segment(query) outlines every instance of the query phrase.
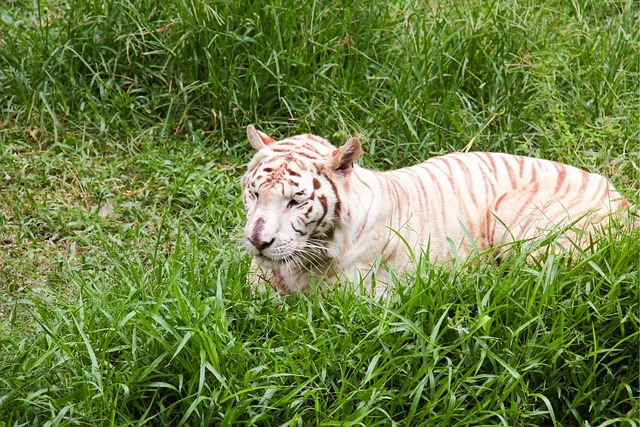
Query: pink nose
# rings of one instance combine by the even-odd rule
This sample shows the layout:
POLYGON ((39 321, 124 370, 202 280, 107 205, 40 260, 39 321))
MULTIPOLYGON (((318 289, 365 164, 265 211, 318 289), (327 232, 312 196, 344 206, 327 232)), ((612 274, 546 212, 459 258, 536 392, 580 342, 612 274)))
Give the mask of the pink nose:
POLYGON ((274 238, 269 241, 265 241, 260 239, 255 236, 252 236, 248 238, 249 242, 257 249, 261 251, 270 246, 274 242, 275 238, 274 238))

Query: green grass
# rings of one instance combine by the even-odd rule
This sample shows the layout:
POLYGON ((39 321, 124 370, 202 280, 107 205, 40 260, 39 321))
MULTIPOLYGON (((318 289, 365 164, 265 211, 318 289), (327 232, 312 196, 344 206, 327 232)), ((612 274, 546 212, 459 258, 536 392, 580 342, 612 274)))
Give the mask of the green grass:
POLYGON ((252 152, 243 134, 251 122, 275 136, 311 131, 340 144, 350 135, 360 135, 365 147, 362 165, 381 169, 399 167, 470 145, 473 150, 502 151, 554 159, 607 175, 633 203, 640 206, 640 50, 639 7, 634 1, 528 1, 456 2, 222 1, 32 0, 0 4, 0 427, 24 425, 239 425, 638 426, 640 417, 640 231, 612 230, 573 262, 552 256, 531 267, 515 256, 507 263, 446 269, 422 264, 416 273, 399 278, 397 294, 379 302, 338 290, 277 301, 250 294, 245 280, 249 261, 237 240, 243 223, 238 181, 252 152))

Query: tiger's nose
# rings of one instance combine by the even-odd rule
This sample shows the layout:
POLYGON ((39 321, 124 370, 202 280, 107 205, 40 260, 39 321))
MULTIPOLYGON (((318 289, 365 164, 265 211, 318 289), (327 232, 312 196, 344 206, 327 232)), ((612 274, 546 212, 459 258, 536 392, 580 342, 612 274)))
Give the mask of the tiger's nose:
POLYGON ((273 238, 269 241, 261 240, 261 239, 254 236, 250 236, 248 240, 254 247, 260 251, 261 251, 272 245, 275 240, 275 238, 273 238))

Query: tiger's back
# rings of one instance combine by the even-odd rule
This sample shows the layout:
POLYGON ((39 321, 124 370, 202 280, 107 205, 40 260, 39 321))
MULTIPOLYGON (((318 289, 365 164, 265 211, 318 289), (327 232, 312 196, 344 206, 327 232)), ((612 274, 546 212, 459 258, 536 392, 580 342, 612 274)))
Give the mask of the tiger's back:
POLYGON ((593 227, 611 212, 626 208, 626 202, 605 177, 570 166, 551 161, 499 153, 473 152, 469 153, 454 153, 430 159, 418 165, 382 173, 380 193, 396 195, 390 204, 392 229, 407 231, 402 234, 415 250, 429 245, 432 262, 445 262, 453 256, 466 256, 472 251, 504 245, 512 241, 532 238, 552 227, 575 222, 574 228, 593 227), (457 243, 454 250, 448 240, 457 243))
MULTIPOLYGON (((430 159, 418 165, 386 172, 373 171, 354 165, 361 152, 360 142, 353 138, 338 150, 320 137, 301 135, 277 141, 249 126, 248 137, 257 153, 243 178, 243 194, 247 215, 245 243, 253 258, 253 282, 267 282, 282 291, 308 290, 311 283, 329 284, 338 280, 370 280, 373 266, 381 261, 394 270, 411 268, 411 254, 426 253, 431 262, 442 264, 454 259, 466 258, 470 253, 492 248, 500 255, 510 242, 541 237, 553 228, 567 226, 565 247, 582 242, 589 232, 608 222, 612 214, 626 211, 628 204, 605 177, 552 161, 498 153, 455 153, 430 159)), ((376 274, 376 294, 381 295, 386 289, 386 270, 380 268, 376 274)))

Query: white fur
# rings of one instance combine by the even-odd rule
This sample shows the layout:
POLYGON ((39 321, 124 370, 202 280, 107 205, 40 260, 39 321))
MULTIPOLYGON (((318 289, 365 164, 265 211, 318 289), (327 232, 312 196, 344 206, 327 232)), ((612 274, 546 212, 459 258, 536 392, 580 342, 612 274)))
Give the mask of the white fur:
MULTIPOLYGON (((322 159, 310 161, 319 167, 293 168, 300 175, 301 187, 310 190, 313 177, 320 180, 326 195, 332 192, 328 179, 334 182, 341 205, 340 217, 334 221, 333 238, 322 244, 326 249, 308 265, 303 262, 278 262, 278 252, 287 256, 309 244, 306 237, 297 235, 288 224, 296 222, 296 213, 286 207, 291 195, 286 183, 264 191, 256 205, 248 201, 248 217, 245 239, 254 232, 257 217, 266 218, 261 234, 265 239, 274 239, 273 246, 261 251, 246 243, 253 256, 254 283, 267 281, 282 291, 307 291, 315 281, 324 286, 337 280, 357 282, 363 280, 366 288, 375 275, 375 294, 379 296, 386 291, 389 279, 386 268, 375 268, 381 264, 395 271, 412 269, 413 257, 426 253, 431 263, 443 264, 456 259, 465 259, 474 252, 495 247, 503 247, 516 240, 541 237, 551 228, 575 222, 566 234, 571 240, 580 240, 582 230, 591 231, 607 222, 610 214, 626 207, 627 203, 604 177, 550 161, 491 153, 454 153, 408 168, 386 172, 368 170, 352 164, 360 153, 360 143, 351 139, 340 151, 323 145, 317 149, 322 159)), ((249 137, 258 153, 248 170, 278 158, 264 154, 277 142, 250 129, 249 137)))

